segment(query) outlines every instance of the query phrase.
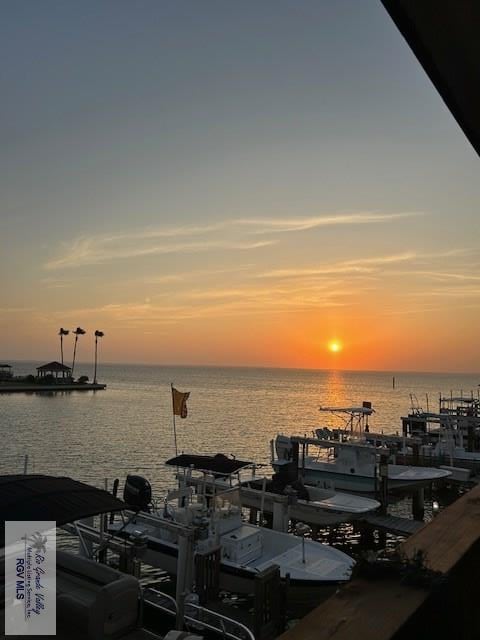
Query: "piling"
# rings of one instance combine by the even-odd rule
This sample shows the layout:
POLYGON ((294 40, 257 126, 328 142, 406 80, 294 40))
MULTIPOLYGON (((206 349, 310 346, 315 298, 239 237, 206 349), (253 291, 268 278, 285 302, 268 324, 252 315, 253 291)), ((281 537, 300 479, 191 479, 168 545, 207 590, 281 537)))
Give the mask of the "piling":
POLYGON ((388 504, 388 456, 384 454, 381 454, 379 464, 379 498, 381 505, 381 512, 386 515, 388 504))
POLYGON ((207 605, 209 601, 217 597, 219 590, 219 582, 221 558, 221 547, 215 549, 207 553, 197 553, 195 556, 195 591, 199 598, 199 604, 203 606, 207 605))
POLYGON ((176 595, 177 608, 176 627, 177 630, 182 630, 184 625, 185 596, 192 591, 193 576, 192 572, 193 558, 193 541, 191 536, 182 532, 178 537, 178 557, 177 564, 176 595))
POLYGON ((254 635, 257 640, 273 640, 282 630, 282 615, 281 611, 282 607, 280 570, 277 565, 273 565, 256 575, 254 579, 254 594, 255 598, 254 621, 254 635))
POLYGON ((277 531, 284 532, 286 533, 288 530, 289 516, 288 518, 288 499, 286 496, 282 496, 274 496, 273 501, 273 521, 272 528, 277 531))
POLYGON ((412 498, 412 515, 415 520, 423 521, 424 515, 424 487, 418 489, 413 493, 412 498))

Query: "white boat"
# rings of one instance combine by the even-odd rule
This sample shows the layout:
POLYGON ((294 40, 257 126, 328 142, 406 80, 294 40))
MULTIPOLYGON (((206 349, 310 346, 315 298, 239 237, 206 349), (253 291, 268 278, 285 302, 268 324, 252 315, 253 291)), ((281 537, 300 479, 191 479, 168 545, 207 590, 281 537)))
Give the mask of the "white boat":
MULTIPOLYGON (((212 553, 218 548, 220 553, 220 588, 240 593, 252 593, 255 575, 273 565, 278 565, 282 580, 289 576, 291 587, 317 589, 326 596, 340 584, 349 581, 355 561, 347 555, 327 545, 243 522, 238 488, 229 489, 211 496, 204 494, 193 496, 193 489, 186 487, 186 479, 179 483, 179 489, 171 494, 160 509, 153 508, 150 513, 139 511, 129 524, 116 523, 110 527, 112 531, 120 531, 125 536, 147 536, 147 549, 142 559, 148 564, 162 568, 172 574, 176 575, 179 544, 179 536, 165 527, 165 522, 197 527, 199 531, 194 548, 195 555, 212 553)), ((127 502, 132 503, 127 491, 124 495, 127 502)))
MULTIPOLYGON (((289 517, 295 520, 300 520, 318 526, 330 526, 352 521, 375 511, 380 507, 380 503, 374 499, 338 491, 336 489, 306 484, 298 495, 307 497, 295 497, 295 489, 286 491, 287 495, 294 493, 294 498, 289 508, 289 517)), ((243 506, 256 508, 273 514, 276 494, 270 491, 263 492, 261 480, 242 485, 240 491, 243 506)))
POLYGON ((335 525, 353 520, 378 509, 380 505, 378 500, 337 491, 326 483, 324 487, 316 487, 297 482, 292 485, 286 477, 284 481, 280 474, 270 478, 257 476, 258 466, 248 461, 235 461, 237 465, 241 465, 235 473, 224 475, 218 472, 213 473, 212 469, 218 467, 219 460, 223 458, 229 463, 229 459, 221 454, 215 456, 183 455, 166 463, 175 466, 185 465, 199 473, 188 475, 188 483, 201 491, 214 486, 221 491, 233 487, 238 487, 242 506, 255 509, 262 513, 274 513, 275 509, 274 504, 283 497, 289 501, 287 516, 284 521, 287 526, 289 518, 318 526, 335 525))
MULTIPOLYGON (((369 493, 376 492, 379 488, 379 459, 381 450, 368 444, 311 438, 294 438, 303 445, 303 453, 297 462, 299 474, 307 485, 323 487, 326 480, 342 491, 353 491, 369 493), (310 455, 308 446, 316 448, 317 455, 310 455)), ((419 488, 446 478, 451 474, 448 470, 425 467, 407 466, 388 464, 388 489, 392 491, 419 488)), ((287 465, 292 464, 293 448, 292 438, 282 435, 278 435, 275 442, 277 458, 272 461, 273 468, 278 472, 287 465)))

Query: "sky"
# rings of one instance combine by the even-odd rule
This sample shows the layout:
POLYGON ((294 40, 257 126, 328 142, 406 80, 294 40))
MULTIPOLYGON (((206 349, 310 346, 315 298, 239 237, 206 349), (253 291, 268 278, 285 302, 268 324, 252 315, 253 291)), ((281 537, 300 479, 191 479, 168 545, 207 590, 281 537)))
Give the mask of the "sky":
POLYGON ((102 329, 101 359, 111 362, 267 366, 379 370, 478 371, 478 315, 480 308, 480 249, 477 217, 480 189, 478 157, 378 0, 137 0, 42 0, 5 0, 0 27, 1 84, 0 144, 0 359, 60 359, 58 329, 82 326, 87 332, 79 344, 77 359, 88 361, 93 353, 93 331, 102 329))

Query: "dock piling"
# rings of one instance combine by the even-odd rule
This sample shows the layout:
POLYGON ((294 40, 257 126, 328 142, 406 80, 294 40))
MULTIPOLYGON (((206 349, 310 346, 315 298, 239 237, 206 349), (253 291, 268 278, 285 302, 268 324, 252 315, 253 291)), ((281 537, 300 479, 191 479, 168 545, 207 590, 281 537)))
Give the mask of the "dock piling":
POLYGON ((424 515, 424 487, 418 489, 413 493, 412 500, 412 513, 414 520, 423 521, 424 515))
POLYGON ((277 531, 284 532, 286 533, 288 530, 288 524, 289 520, 288 513, 288 498, 285 496, 275 496, 273 500, 273 523, 272 528, 277 531))

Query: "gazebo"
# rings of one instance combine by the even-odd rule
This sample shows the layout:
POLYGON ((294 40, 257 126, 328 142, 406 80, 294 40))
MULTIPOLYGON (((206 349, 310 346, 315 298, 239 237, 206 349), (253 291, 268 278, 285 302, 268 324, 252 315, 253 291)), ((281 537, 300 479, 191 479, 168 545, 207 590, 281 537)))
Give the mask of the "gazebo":
POLYGON ((61 374, 62 379, 71 377, 71 368, 56 361, 54 361, 36 368, 38 378, 43 378, 50 375, 58 379, 59 375, 61 374))
POLYGON ((0 364, 0 380, 4 380, 9 379, 13 377, 12 369, 11 365, 7 364, 0 364))

